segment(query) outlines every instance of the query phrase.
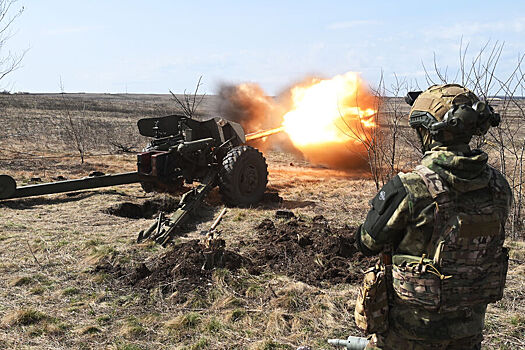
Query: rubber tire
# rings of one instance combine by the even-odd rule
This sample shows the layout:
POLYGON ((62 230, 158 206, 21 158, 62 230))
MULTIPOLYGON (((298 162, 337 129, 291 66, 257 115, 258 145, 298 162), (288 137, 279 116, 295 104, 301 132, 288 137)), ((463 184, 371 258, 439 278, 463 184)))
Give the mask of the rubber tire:
POLYGON ((258 203, 262 198, 264 194, 268 180, 268 173, 266 160, 260 151, 250 146, 239 146, 230 150, 223 159, 221 169, 219 173, 219 190, 223 201, 226 205, 231 206, 247 207, 258 203))

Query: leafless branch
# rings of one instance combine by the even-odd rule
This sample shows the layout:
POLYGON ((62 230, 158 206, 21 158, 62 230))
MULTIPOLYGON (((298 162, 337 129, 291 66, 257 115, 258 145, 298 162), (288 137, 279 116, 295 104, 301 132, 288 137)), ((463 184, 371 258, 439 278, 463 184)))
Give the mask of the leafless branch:
MULTIPOLYGON (((22 7, 12 14, 12 8, 18 0, 0 0, 0 51, 4 51, 6 43, 12 36, 10 31, 14 22, 24 11, 24 7, 22 7)), ((4 78, 7 75, 19 68, 22 61, 27 51, 26 50, 19 54, 15 54, 10 51, 7 55, 3 55, 0 59, 0 80, 4 78)))
POLYGON ((169 91, 173 98, 182 110, 185 116, 192 118, 196 118, 196 111, 206 95, 207 94, 198 95, 198 91, 201 85, 202 76, 200 76, 193 94, 187 94, 185 89, 183 95, 182 100, 177 97, 170 89, 169 91))

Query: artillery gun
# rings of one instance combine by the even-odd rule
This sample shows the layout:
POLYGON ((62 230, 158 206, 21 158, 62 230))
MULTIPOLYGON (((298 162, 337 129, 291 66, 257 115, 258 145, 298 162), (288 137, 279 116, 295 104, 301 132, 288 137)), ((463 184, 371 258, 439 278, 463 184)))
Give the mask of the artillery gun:
POLYGON ((171 115, 166 117, 140 119, 137 124, 140 135, 152 138, 150 142, 142 152, 137 155, 137 172, 100 176, 18 187, 14 179, 7 175, 0 175, 0 200, 34 196, 125 184, 140 183, 145 191, 167 192, 180 188, 184 181, 189 184, 200 183, 183 195, 175 212, 168 218, 162 213, 151 227, 139 233, 138 241, 153 239, 164 246, 173 238, 176 230, 198 206, 211 189, 218 185, 223 202, 227 205, 244 207, 253 205, 260 201, 266 189, 268 174, 266 161, 262 154, 255 148, 245 145, 246 141, 260 138, 282 131, 282 127, 247 135, 240 124, 217 117, 204 121, 200 121, 181 115, 171 115))

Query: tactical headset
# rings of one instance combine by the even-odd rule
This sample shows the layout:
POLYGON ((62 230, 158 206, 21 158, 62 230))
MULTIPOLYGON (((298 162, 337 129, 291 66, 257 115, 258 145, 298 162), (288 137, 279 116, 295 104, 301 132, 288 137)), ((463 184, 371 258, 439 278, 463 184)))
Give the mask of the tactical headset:
POLYGON ((473 135, 483 136, 491 126, 495 127, 499 125, 501 119, 499 114, 494 112, 493 108, 485 101, 481 101, 469 90, 455 84, 448 85, 433 86, 424 92, 420 91, 410 92, 406 95, 405 100, 410 106, 414 106, 417 99, 424 93, 424 101, 411 109, 409 120, 409 125, 418 131, 424 150, 428 150, 429 146, 425 140, 424 134, 429 134, 433 140, 443 144, 469 143, 473 135), (445 113, 445 106, 450 107, 445 113))

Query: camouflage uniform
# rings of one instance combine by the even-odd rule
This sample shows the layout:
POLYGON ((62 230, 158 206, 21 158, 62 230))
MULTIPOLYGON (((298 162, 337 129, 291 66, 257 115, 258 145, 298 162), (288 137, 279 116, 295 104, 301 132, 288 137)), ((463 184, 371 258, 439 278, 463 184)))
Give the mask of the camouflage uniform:
MULTIPOLYGON (((476 349, 480 347, 487 303, 482 303, 449 311, 434 312, 418 306, 399 305, 395 302, 390 302, 388 331, 383 334, 374 334, 367 349, 401 349, 405 350, 434 349, 476 349)), ((452 146, 435 146, 425 154, 421 164, 436 173, 449 188, 451 197, 456 204, 462 206, 475 206, 498 214, 502 227, 507 217, 511 199, 511 190, 506 180, 499 172, 487 165, 487 154, 478 150, 472 151, 466 143, 452 146), (494 189, 499 193, 498 200, 494 199, 494 189)), ((434 231, 436 203, 419 173, 399 173, 399 178, 406 193, 382 229, 371 236, 364 227, 371 227, 365 222, 356 233, 356 240, 361 251, 367 255, 379 254, 387 245, 393 246, 393 254, 404 254, 419 257, 424 254, 429 258, 432 254, 432 236, 434 231)))

